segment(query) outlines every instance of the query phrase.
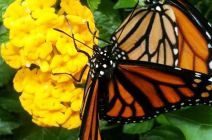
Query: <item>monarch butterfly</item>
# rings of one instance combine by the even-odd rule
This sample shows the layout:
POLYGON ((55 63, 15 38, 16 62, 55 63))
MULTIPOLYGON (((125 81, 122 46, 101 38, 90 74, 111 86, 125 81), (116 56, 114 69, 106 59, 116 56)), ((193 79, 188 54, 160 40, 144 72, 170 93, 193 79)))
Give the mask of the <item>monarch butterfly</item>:
MULTIPOLYGON (((109 121, 125 123, 132 122, 140 122, 155 117, 159 114, 171 110, 175 110, 187 105, 207 104, 211 105, 212 101, 211 93, 212 89, 212 77, 208 74, 211 70, 211 30, 209 25, 191 5, 185 1, 181 0, 167 0, 163 2, 156 0, 146 0, 147 7, 143 9, 139 8, 132 11, 132 12, 114 34, 109 45, 103 48, 94 45, 94 54, 92 57, 75 46, 78 51, 85 54, 89 57, 89 64, 90 68, 86 83, 82 109, 82 123, 79 140, 101 140, 98 118, 103 118, 109 121), (184 28, 182 24, 186 24, 184 28), (192 35, 188 34, 192 31, 192 35)), ((77 41, 73 34, 69 35, 63 32, 77 41)), ((84 71, 87 67, 85 65, 84 71)))

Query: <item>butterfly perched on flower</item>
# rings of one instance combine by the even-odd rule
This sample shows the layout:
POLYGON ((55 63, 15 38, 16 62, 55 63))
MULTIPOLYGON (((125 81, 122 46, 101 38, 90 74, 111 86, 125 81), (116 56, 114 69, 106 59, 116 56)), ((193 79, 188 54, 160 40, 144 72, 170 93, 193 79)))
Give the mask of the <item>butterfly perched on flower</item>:
MULTIPOLYGON (((91 57, 85 52, 76 47, 78 51, 88 56, 90 64, 83 69, 90 68, 86 83, 82 109, 81 108, 82 123, 79 140, 101 140, 98 118, 102 118, 110 122, 126 123, 135 122, 140 122, 155 117, 161 113, 179 109, 184 106, 191 105, 206 104, 211 105, 212 101, 212 78, 210 75, 212 67, 211 58, 212 53, 211 51, 212 37, 211 27, 207 22, 198 12, 194 7, 184 0, 167 0, 163 1, 157 0, 145 0, 146 6, 142 8, 136 7, 112 36, 111 41, 108 45, 102 48, 94 46, 94 53, 91 57)), ((72 33, 71 37, 77 41, 72 33)))

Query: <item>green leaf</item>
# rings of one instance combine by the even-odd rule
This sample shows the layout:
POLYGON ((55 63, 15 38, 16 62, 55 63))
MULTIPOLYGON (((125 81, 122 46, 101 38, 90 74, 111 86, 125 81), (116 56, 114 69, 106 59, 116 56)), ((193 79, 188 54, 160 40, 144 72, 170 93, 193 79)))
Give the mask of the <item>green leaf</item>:
POLYGON ((101 0, 87 0, 87 2, 89 6, 92 10, 95 10, 99 7, 98 6, 101 2, 101 0))
POLYGON ((0 87, 1 87, 9 83, 14 75, 15 71, 15 70, 9 67, 1 58, 0 56, 0 87))
POLYGON ((0 135, 12 134, 12 130, 20 126, 20 124, 16 122, 4 121, 0 120, 0 135))
MULTIPOLYGON (((7 96, 9 97, 0 97, 0 107, 3 109, 8 111, 9 112, 15 112, 20 113, 18 112, 23 112, 23 109, 22 109, 19 99, 17 98, 19 97, 15 98, 11 96, 12 97, 7 96)), ((9 94, 19 94, 17 93, 7 93, 9 94)), ((15 95, 17 96, 19 95, 15 95)))
POLYGON ((188 109, 183 109, 175 112, 169 113, 168 112, 166 116, 180 116, 182 118, 186 119, 186 120, 195 122, 201 125, 204 124, 211 125, 212 127, 212 108, 208 106, 204 105, 200 105, 202 106, 197 106, 186 108, 188 109))
POLYGON ((152 128, 154 124, 154 120, 148 120, 150 121, 146 121, 142 123, 133 123, 124 125, 123 130, 124 133, 133 134, 139 134, 144 133, 150 130, 152 129, 150 128, 152 128))
POLYGON ((117 126, 110 129, 108 129, 101 131, 101 135, 103 139, 104 137, 104 140, 114 140, 118 139, 123 140, 138 140, 138 136, 140 135, 136 135, 126 134, 122 132, 123 125, 119 124, 120 125, 115 125, 117 126))
POLYGON ((194 3, 194 5, 202 14, 204 16, 211 22, 212 22, 212 1, 210 0, 190 0, 189 3, 190 1, 193 5, 194 3))
POLYGON ((123 8, 127 8, 134 7, 137 2, 137 0, 120 0, 115 4, 114 8, 116 9, 123 8))
POLYGON ((106 121, 102 120, 100 120, 100 129, 102 130, 106 130, 114 128, 119 126, 121 124, 110 124, 106 121))
POLYGON ((100 35, 100 37, 105 39, 108 40, 110 39, 112 35, 119 25, 120 25, 121 21, 120 15, 118 11, 113 9, 113 3, 109 1, 103 1, 99 7, 99 9, 98 10, 94 12, 95 22, 96 20, 96 25, 99 31, 100 35))
MULTIPOLYGON (((10 84, 9 84, 5 86, 0 88, 0 109, 2 109, 8 112, 8 113, 10 112, 14 113, 15 112, 23 112, 23 110, 20 103, 19 98, 19 94, 14 90, 13 85, 11 82, 10 84)), ((0 118, 2 118, 2 116, 0 113, 0 118)))
POLYGON ((165 125, 170 125, 170 123, 164 114, 159 115, 156 119, 155 119, 157 123, 165 125))
POLYGON ((9 32, 5 27, 0 25, 0 46, 2 42, 3 43, 7 41, 8 41, 9 37, 9 32))
POLYGON ((0 136, 3 135, 13 134, 12 133, 12 131, 20 126, 21 124, 18 120, 17 122, 16 114, 12 114, 10 113, 6 110, 4 110, 0 108, 0 136))
POLYGON ((100 11, 96 11, 95 14, 95 18, 97 23, 97 27, 100 31, 100 37, 102 38, 106 38, 108 40, 110 39, 113 33, 116 29, 119 24, 119 19, 116 20, 115 18, 115 14, 113 14, 109 16, 104 13, 103 13, 100 11))
POLYGON ((164 125, 164 126, 157 127, 145 135, 140 137, 140 140, 186 140, 183 134, 178 128, 171 126, 164 125))
POLYGON ((166 116, 168 120, 173 126, 177 127, 182 131, 186 138, 186 140, 201 140, 199 139, 207 140, 211 140, 212 136, 212 108, 207 106, 200 106, 196 107, 193 107, 185 110, 174 112, 176 113, 168 113, 166 116))
POLYGON ((16 130, 15 134, 16 136, 16 140, 49 140, 77 140, 79 132, 79 129, 75 129, 69 130, 62 128, 43 128, 33 125, 26 125, 20 129, 16 130))
POLYGON ((6 9, 13 0, 3 0, 1 1, 0 2, 0 46, 1 44, 1 43, 6 42, 8 39, 9 33, 8 35, 8 30, 2 25, 3 19, 2 17, 6 9))

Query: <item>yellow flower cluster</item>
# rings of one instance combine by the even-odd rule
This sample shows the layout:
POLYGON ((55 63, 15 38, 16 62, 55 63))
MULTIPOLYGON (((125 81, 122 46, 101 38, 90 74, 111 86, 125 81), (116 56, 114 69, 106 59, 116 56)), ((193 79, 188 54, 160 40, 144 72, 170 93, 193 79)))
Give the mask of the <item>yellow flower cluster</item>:
POLYGON ((62 126, 68 128, 74 128, 79 126, 80 122, 79 113, 82 102, 83 90, 82 88, 75 88, 74 84, 70 81, 59 83, 51 79, 49 73, 44 73, 37 69, 29 70, 28 68, 24 68, 19 70, 16 75, 14 79, 14 86, 17 91, 22 93, 20 99, 22 105, 26 111, 30 113, 33 117, 33 121, 39 125, 44 126, 62 126))
MULTIPOLYGON (((93 36, 89 31, 86 22, 88 22, 92 31, 95 31, 95 26, 93 16, 90 10, 86 6, 81 5, 80 0, 47 0, 43 1, 33 0, 15 0, 7 9, 3 16, 4 24, 9 30, 9 41, 6 43, 1 45, 1 56, 10 66, 16 69, 20 69, 16 74, 14 80, 14 86, 17 91, 21 93, 20 100, 23 107, 28 113, 32 115, 32 120, 37 124, 43 126, 61 126, 69 129, 77 127, 80 125, 79 112, 82 100, 83 89, 75 87, 73 79, 67 75, 52 75, 52 73, 68 73, 74 75, 78 75, 86 64, 88 59, 85 55, 76 51, 73 39, 62 33, 54 30, 53 28, 60 29, 70 34, 73 33, 75 38, 80 41, 89 46, 93 46, 93 36), (69 25, 66 20, 65 15, 69 21, 69 25)), ((91 54, 92 54, 92 50, 82 44, 77 42, 77 47, 91 54)), ((86 74, 83 79, 85 80, 86 74)))

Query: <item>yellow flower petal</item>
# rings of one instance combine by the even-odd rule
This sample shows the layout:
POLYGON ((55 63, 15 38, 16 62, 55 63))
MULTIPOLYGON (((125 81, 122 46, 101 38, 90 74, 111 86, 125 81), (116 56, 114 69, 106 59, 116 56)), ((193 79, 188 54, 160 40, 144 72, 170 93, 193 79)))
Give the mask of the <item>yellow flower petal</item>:
POLYGON ((39 53, 39 57, 42 59, 44 59, 48 56, 49 56, 53 49, 52 46, 53 45, 49 42, 45 43, 43 43, 40 47, 39 53))
POLYGON ((62 126, 68 129, 76 128, 80 126, 81 124, 81 120, 78 114, 73 114, 62 126))
POLYGON ((49 69, 49 63, 46 61, 42 61, 40 64, 40 68, 42 72, 47 72, 49 69))
POLYGON ((71 105, 71 109, 74 111, 80 111, 80 109, 82 105, 82 100, 76 100, 74 101, 73 101, 71 105))

